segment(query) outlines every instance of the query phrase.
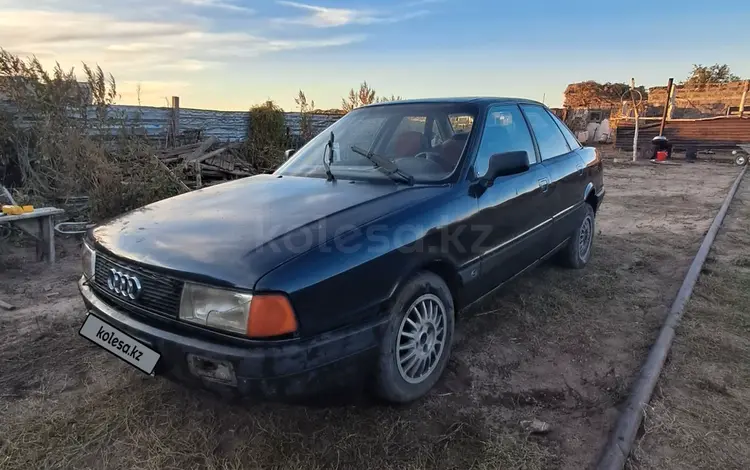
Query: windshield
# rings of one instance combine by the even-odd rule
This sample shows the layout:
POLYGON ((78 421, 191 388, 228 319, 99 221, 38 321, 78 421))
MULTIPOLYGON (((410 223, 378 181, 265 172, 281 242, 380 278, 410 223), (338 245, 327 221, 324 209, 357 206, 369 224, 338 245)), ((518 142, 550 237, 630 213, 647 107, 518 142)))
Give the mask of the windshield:
POLYGON ((454 170, 460 161, 476 116, 476 108, 472 105, 447 103, 421 104, 406 103, 356 109, 349 113, 304 146, 287 162, 278 169, 275 174, 295 176, 326 177, 325 159, 330 162, 330 170, 335 178, 352 179, 389 178, 367 155, 368 151, 394 164, 398 172, 413 178, 416 182, 434 182, 447 178, 454 170), (330 148, 331 132, 334 136, 332 149, 330 148))

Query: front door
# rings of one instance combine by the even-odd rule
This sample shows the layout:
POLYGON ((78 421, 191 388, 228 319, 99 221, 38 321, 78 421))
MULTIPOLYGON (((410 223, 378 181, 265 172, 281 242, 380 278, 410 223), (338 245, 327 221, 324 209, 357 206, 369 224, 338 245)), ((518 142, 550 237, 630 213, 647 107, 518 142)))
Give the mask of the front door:
POLYGON ((472 229, 481 232, 482 243, 474 255, 481 260, 480 266, 482 290, 486 292, 509 279, 536 261, 550 249, 550 231, 555 204, 551 202, 553 196, 550 190, 551 177, 548 171, 539 161, 532 137, 522 113, 517 105, 499 105, 489 108, 473 168, 476 177, 481 177, 486 173, 491 155, 513 151, 526 151, 529 159, 530 169, 524 173, 500 177, 478 197, 478 210, 471 223, 472 229))

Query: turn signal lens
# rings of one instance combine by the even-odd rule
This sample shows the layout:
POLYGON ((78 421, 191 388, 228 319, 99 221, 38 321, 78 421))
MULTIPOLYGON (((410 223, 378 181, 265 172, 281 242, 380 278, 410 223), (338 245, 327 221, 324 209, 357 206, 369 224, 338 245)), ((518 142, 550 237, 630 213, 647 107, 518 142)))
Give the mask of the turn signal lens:
POLYGON ((292 308, 288 300, 285 296, 276 294, 256 294, 253 299, 251 304, 247 327, 247 335, 251 337, 269 337, 278 336, 291 333, 297 331, 297 322, 292 308))

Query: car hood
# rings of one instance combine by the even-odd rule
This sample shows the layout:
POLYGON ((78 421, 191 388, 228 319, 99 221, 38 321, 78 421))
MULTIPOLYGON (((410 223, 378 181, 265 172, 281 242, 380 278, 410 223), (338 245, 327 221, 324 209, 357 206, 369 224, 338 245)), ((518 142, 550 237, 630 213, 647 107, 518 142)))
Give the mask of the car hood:
POLYGON ((442 188, 344 181, 330 182, 320 178, 259 175, 188 193, 151 204, 118 217, 92 229, 91 236, 98 250, 135 264, 146 266, 200 282, 250 289, 259 278, 271 269, 327 240, 383 215, 428 197, 442 188))

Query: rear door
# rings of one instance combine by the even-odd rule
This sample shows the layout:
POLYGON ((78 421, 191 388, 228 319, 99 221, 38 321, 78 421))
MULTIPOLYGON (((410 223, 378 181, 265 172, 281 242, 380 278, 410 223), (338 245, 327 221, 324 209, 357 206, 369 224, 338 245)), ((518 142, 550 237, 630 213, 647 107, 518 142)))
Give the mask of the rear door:
POLYGON ((550 177, 550 186, 549 190, 552 202, 555 206, 554 215, 554 226, 551 232, 551 242, 554 247, 565 241, 577 227, 580 218, 585 188, 584 162, 576 152, 580 145, 572 147, 555 118, 545 107, 538 105, 529 105, 525 104, 521 106, 532 130, 539 150, 543 166, 548 170, 550 177))
POLYGON ((478 197, 478 211, 470 222, 472 230, 481 231, 477 255, 481 260, 481 282, 484 293, 504 282, 533 263, 546 252, 549 246, 549 231, 551 227, 554 205, 550 203, 550 175, 538 158, 531 134, 519 106, 513 105, 494 105, 488 110, 476 158, 472 170, 476 178, 483 176, 488 169, 490 155, 521 150, 528 153, 530 169, 524 173, 500 177, 478 197))

